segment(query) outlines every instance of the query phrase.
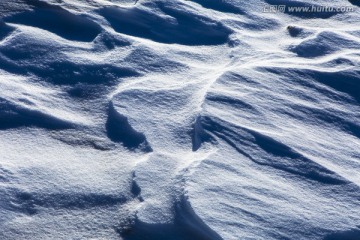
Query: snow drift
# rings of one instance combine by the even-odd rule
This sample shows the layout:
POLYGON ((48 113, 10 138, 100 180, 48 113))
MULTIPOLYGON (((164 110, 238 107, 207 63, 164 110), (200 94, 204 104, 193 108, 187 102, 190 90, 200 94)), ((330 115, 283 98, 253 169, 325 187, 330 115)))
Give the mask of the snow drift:
POLYGON ((263 6, 268 4, 304 7, 314 4, 311 0, 285 1, 273 0, 238 1, 232 0, 154 1, 108 0, 79 1, 69 0, 17 0, 0 2, 0 239, 98 239, 151 240, 172 239, 176 240, 289 239, 312 239, 327 240, 360 238, 360 150, 360 26, 359 4, 355 1, 317 1, 316 6, 354 6, 354 12, 322 13, 263 13, 263 6))

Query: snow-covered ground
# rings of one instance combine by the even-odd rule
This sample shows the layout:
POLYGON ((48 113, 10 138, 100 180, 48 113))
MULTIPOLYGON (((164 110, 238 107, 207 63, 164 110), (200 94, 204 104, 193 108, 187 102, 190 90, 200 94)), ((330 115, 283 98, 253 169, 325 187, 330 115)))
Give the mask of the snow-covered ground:
POLYGON ((0 0, 0 239, 87 239, 172 240, 305 239, 321 240, 360 239, 360 5, 357 1, 265 0, 138 0, 0 0), (296 13, 292 12, 264 13, 262 7, 272 5, 305 7, 318 6, 352 6, 355 11, 343 12, 296 13))

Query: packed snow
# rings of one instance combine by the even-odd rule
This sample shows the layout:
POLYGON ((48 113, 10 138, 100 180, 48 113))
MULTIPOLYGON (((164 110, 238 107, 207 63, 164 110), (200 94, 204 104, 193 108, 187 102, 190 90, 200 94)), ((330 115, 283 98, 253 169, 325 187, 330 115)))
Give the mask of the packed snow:
POLYGON ((28 0, 0 1, 0 239, 86 239, 175 240, 304 239, 323 240, 360 239, 360 3, 356 1, 264 0, 243 1, 239 0, 28 0), (269 5, 285 5, 289 7, 313 6, 351 6, 355 11, 309 13, 288 11, 266 14, 262 8, 269 5))

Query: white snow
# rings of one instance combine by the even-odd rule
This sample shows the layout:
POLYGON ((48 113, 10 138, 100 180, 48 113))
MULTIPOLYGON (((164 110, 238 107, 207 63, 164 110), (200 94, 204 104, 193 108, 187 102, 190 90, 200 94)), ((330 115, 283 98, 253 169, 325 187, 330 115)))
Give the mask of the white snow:
POLYGON ((359 4, 354 1, 315 1, 318 6, 354 6, 355 12, 333 13, 262 13, 263 5, 312 6, 313 0, 256 0, 252 1, 228 0, 157 1, 103 0, 84 1, 76 0, 17 0, 0 2, 0 239, 122 239, 126 240, 245 239, 360 239, 360 25, 359 4))

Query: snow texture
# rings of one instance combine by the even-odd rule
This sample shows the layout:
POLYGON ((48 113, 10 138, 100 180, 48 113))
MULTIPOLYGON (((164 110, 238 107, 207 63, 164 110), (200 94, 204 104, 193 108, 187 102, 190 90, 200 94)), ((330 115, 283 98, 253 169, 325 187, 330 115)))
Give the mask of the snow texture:
POLYGON ((316 6, 354 6, 354 12, 323 13, 262 13, 263 5, 313 6, 314 0, 255 0, 251 1, 229 0, 47 0, 1 0, 0 8, 0 239, 113 239, 136 240, 215 240, 265 239, 359 240, 360 235, 360 5, 358 1, 316 1, 316 6))

